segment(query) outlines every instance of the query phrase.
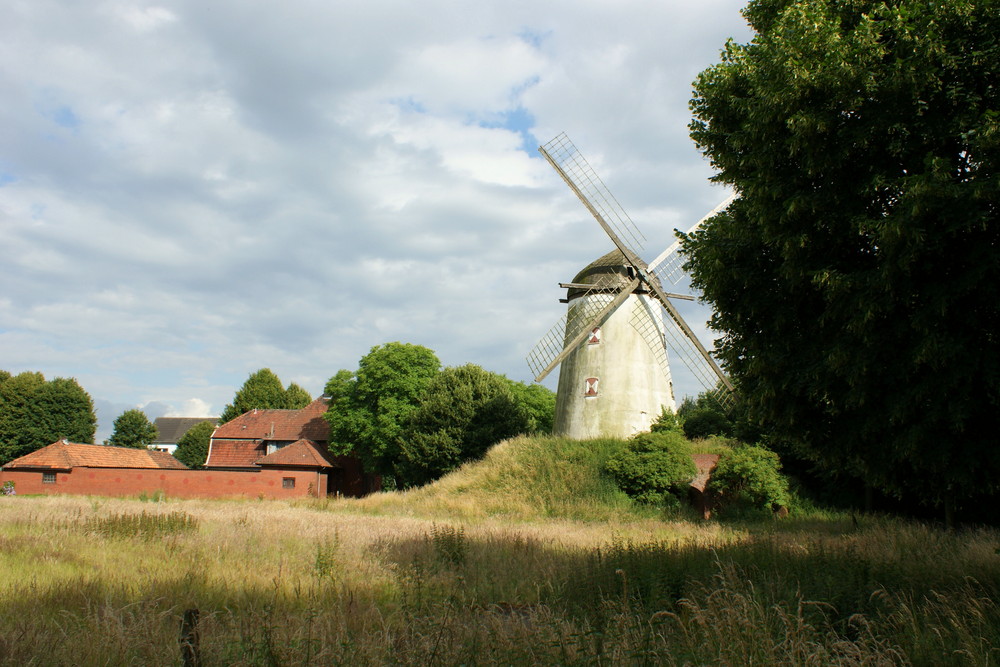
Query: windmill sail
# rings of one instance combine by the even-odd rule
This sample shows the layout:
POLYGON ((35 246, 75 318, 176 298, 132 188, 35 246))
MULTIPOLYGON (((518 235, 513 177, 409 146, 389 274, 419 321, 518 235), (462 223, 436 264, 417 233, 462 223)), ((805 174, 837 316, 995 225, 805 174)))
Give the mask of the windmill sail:
POLYGON ((640 261, 637 253, 642 250, 645 238, 638 229, 580 152, 565 134, 562 133, 538 149, 589 210, 615 244, 629 260, 640 261))
MULTIPOLYGON (((620 252, 625 263, 632 268, 628 274, 633 283, 626 288, 619 277, 616 287, 597 283, 585 291, 573 294, 569 311, 534 348, 527 361, 540 381, 586 338, 588 331, 599 324, 633 293, 647 295, 633 305, 632 325, 653 352, 656 362, 670 378, 670 357, 681 362, 706 392, 716 393, 719 401, 725 405, 731 401, 732 384, 670 301, 671 295, 664 291, 662 283, 676 284, 682 275, 683 259, 677 251, 680 244, 674 243, 648 265, 639 257, 645 238, 581 153, 564 133, 538 149, 596 219, 620 252), (587 298, 572 303, 579 295, 587 298)), ((690 229, 695 230, 707 219, 729 204, 729 198, 690 229)), ((567 287, 585 287, 581 285, 563 285, 567 287)))

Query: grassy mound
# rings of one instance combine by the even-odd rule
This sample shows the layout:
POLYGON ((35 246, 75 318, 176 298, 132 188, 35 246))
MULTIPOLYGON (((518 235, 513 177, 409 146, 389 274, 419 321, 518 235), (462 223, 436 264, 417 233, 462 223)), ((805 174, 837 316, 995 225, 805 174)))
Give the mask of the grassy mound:
POLYGON ((454 520, 467 520, 491 517, 520 520, 559 519, 598 521, 650 518, 658 515, 658 510, 634 504, 602 471, 607 459, 622 450, 624 441, 613 439, 579 441, 554 437, 519 437, 498 444, 481 460, 467 464, 429 485, 408 491, 379 493, 350 503, 351 509, 382 514, 425 516, 446 516, 454 520))

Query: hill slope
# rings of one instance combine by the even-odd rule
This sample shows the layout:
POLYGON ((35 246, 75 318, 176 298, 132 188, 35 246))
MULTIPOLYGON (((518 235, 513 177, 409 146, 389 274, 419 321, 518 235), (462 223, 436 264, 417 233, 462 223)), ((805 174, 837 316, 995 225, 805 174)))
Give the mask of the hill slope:
POLYGON ((482 460, 469 463, 428 486, 406 491, 381 493, 349 502, 354 509, 368 512, 448 517, 454 519, 469 519, 493 517, 523 520, 550 518, 596 521, 648 518, 657 515, 656 509, 637 506, 608 478, 601 473, 605 461, 623 447, 624 441, 612 439, 578 441, 548 436, 516 438, 502 442, 493 447, 482 460))

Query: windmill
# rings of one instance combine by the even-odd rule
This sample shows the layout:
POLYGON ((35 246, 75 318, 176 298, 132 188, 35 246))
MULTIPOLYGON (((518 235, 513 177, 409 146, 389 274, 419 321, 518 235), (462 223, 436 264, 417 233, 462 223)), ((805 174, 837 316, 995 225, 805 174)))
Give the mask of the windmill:
MULTIPOLYGON (((723 404, 731 403, 732 384, 682 317, 671 300, 694 297, 663 291, 664 281, 675 286, 684 275, 676 241, 648 264, 639 255, 644 237, 569 138, 563 133, 538 149, 588 209, 613 242, 615 249, 584 268, 571 282, 559 284, 567 290, 567 313, 534 347, 527 360, 538 382, 561 364, 558 386, 554 433, 575 438, 626 437, 648 429, 664 407, 676 408, 669 359, 680 360, 705 391, 715 392, 723 404)), ((688 234, 730 203, 731 197, 695 224, 688 234)))

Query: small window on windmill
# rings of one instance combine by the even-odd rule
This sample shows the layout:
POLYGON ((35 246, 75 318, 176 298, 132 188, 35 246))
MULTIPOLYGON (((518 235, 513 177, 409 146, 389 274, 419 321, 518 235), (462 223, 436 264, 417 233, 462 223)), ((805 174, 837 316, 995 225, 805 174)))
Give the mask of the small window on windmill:
POLYGON ((601 343, 601 331, 600 327, 593 327, 592 331, 588 340, 588 345, 596 345, 601 343))
POLYGON ((585 397, 596 397, 598 394, 598 387, 599 379, 594 377, 590 378, 587 378, 585 382, 585 397))

